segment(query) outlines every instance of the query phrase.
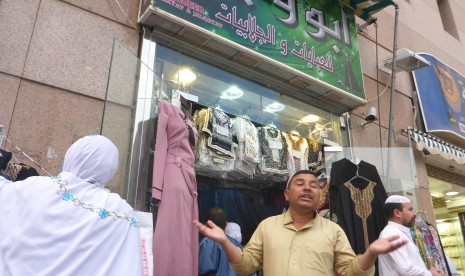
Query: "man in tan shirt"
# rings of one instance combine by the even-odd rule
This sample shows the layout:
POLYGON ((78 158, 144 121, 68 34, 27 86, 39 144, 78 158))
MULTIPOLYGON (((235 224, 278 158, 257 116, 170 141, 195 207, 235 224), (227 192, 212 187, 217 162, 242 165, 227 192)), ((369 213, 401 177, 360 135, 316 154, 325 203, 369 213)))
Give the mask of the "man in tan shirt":
POLYGON ((378 255, 393 251, 406 243, 406 240, 397 240, 400 236, 395 236, 385 239, 378 239, 372 243, 363 255, 356 256, 343 230, 336 224, 319 216, 315 210, 319 204, 320 190, 316 176, 311 171, 303 170, 295 173, 289 180, 284 195, 289 205, 288 211, 284 214, 268 218, 261 222, 248 243, 242 250, 231 243, 224 234, 223 230, 209 220, 206 226, 194 220, 194 223, 202 234, 219 243, 227 254, 231 267, 237 272, 243 274, 250 274, 263 267, 264 275, 268 276, 301 275, 329 275, 334 276, 336 271, 342 275, 374 275, 374 262, 378 255))

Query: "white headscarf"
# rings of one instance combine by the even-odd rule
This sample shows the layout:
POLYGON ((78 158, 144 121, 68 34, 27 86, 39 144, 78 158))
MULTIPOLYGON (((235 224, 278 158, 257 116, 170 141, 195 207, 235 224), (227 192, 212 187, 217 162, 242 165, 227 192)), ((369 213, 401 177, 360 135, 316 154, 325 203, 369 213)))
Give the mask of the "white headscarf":
POLYGON ((107 192, 102 188, 113 176, 118 166, 118 152, 113 143, 103 136, 95 135, 82 138, 72 145, 66 154, 64 162, 64 170, 57 178, 43 177, 31 177, 23 181, 10 182, 0 178, 0 276, 18 275, 143 275, 139 232, 136 221, 132 219, 133 209, 116 194, 107 192))
POLYGON ((225 233, 236 240, 240 243, 242 242, 242 238, 241 229, 239 225, 233 222, 228 222, 226 227, 225 229, 225 233))
POLYGON ((66 153, 63 168, 63 172, 68 172, 79 178, 103 188, 108 181, 113 177, 118 167, 119 160, 117 148, 110 140, 103 136, 97 135, 92 136, 88 136, 80 139, 71 146, 66 153))

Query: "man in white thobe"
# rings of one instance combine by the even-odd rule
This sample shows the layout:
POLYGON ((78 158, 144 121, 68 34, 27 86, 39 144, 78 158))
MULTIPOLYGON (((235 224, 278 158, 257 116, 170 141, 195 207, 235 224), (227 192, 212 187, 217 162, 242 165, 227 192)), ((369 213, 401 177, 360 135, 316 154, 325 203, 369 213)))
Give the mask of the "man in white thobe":
POLYGON ((442 275, 438 269, 432 268, 429 271, 423 261, 418 248, 415 244, 410 234, 410 228, 415 221, 416 215, 410 200, 404 196, 394 195, 387 198, 384 206, 384 210, 388 219, 388 223, 380 234, 379 238, 385 238, 394 235, 398 235, 402 238, 408 241, 406 245, 386 254, 382 254, 378 256, 379 272, 380 276, 395 276, 399 275, 404 276, 408 275, 423 276, 433 276, 442 275))

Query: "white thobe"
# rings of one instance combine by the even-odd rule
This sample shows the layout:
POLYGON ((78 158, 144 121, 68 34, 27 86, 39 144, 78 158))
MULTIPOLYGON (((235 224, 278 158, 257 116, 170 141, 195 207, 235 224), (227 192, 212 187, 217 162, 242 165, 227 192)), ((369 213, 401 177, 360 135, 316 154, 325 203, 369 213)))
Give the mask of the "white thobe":
POLYGON ((408 275, 423 276, 431 276, 432 274, 427 268, 421 256, 418 248, 415 244, 410 234, 410 230, 409 228, 397 223, 389 221, 387 225, 380 234, 379 238, 387 238, 394 235, 399 235, 401 239, 407 239, 407 244, 387 254, 378 255, 379 276, 395 276, 399 275, 404 276, 408 275))

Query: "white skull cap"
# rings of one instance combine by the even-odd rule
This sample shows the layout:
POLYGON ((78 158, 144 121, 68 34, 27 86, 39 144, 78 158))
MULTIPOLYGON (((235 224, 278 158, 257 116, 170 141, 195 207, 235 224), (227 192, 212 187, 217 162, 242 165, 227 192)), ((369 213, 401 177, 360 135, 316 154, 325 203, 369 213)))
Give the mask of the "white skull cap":
POLYGON ((389 196, 385 202, 386 203, 400 203, 402 204, 407 203, 411 203, 411 201, 407 198, 403 196, 397 195, 391 195, 393 196, 389 196))

